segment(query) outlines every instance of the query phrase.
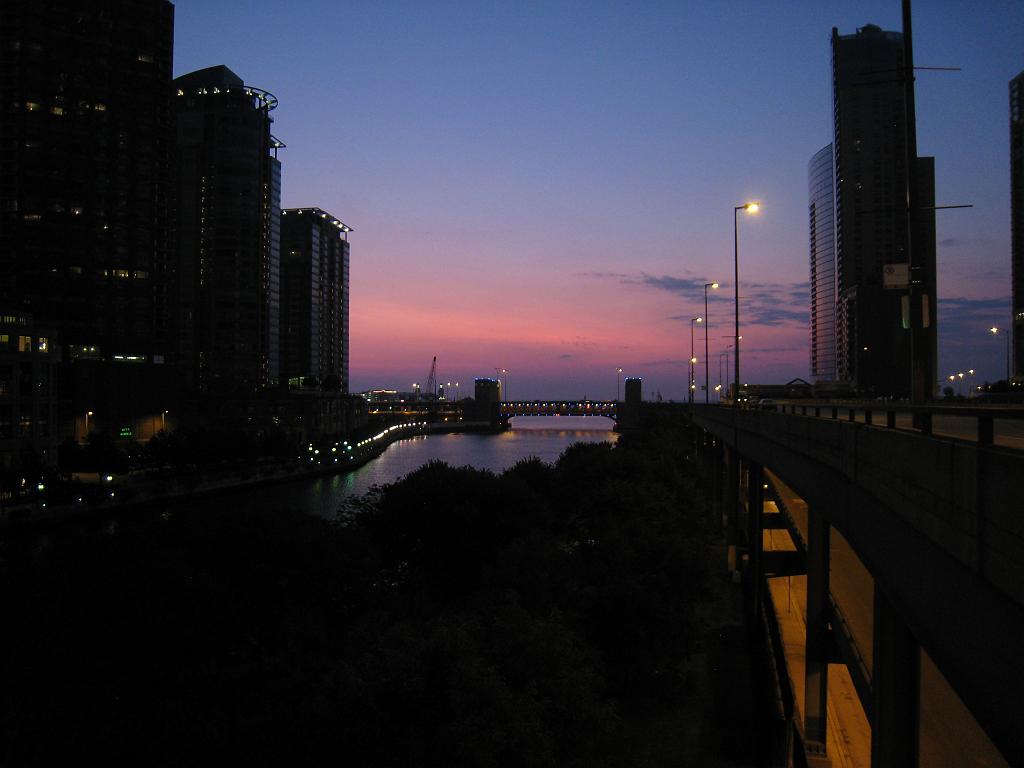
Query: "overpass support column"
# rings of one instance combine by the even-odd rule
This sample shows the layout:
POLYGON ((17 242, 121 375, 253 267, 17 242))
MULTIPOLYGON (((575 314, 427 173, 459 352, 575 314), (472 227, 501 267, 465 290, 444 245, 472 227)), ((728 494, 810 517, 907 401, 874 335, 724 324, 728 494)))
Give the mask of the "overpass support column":
POLYGON ((920 666, 920 650, 916 640, 904 623, 900 614, 876 583, 874 591, 874 625, 872 679, 872 728, 871 761, 872 768, 905 768, 918 766, 920 666))
POLYGON ((817 509, 809 506, 808 511, 806 554, 807 577, 806 614, 804 729, 805 750, 808 757, 827 765, 827 727, 828 661, 830 653, 829 618, 830 526, 817 509))
POLYGON ((727 448, 725 455, 727 464, 724 488, 725 504, 724 512, 725 517, 727 552, 727 565, 729 572, 735 574, 738 566, 737 548, 739 529, 738 523, 740 503, 740 456, 734 448, 727 448))
POLYGON ((750 461, 747 465, 747 506, 748 572, 748 587, 752 610, 755 621, 759 621, 761 612, 762 555, 763 536, 762 529, 764 472, 761 465, 750 461))

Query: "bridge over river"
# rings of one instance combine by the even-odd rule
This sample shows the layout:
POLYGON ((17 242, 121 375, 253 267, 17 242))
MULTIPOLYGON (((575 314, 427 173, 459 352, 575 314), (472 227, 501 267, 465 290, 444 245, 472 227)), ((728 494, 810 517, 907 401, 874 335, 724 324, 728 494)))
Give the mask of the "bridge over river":
POLYGON ((799 574, 806 586, 799 686, 779 674, 780 721, 774 765, 787 765, 797 752, 811 764, 827 764, 835 746, 828 743, 829 664, 845 666, 869 726, 871 767, 918 766, 923 706, 932 705, 922 684, 922 658, 942 675, 974 722, 944 722, 954 744, 963 744, 956 734, 980 727, 989 740, 980 753, 951 755, 953 765, 1024 765, 1024 452, 1010 448, 993 424, 1021 425, 1024 411, 983 409, 953 413, 930 408, 904 415, 892 406, 785 406, 775 411, 695 406, 691 419, 701 430, 700 446, 721 503, 730 543, 730 568, 743 575, 748 603, 769 650, 784 672, 782 641, 768 594, 771 579, 799 574), (934 434, 932 420, 957 416, 972 420, 960 439, 934 434), (789 546, 765 545, 781 534, 789 546), (913 416, 920 429, 899 429, 913 416))

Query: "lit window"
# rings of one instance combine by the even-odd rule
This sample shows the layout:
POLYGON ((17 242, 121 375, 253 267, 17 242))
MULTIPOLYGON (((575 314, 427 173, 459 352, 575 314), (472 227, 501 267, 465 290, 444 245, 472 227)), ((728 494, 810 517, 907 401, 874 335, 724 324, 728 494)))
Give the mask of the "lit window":
POLYGON ((9 344, 10 338, 8 334, 0 334, 0 349, 5 349, 9 344))
POLYGON ((114 276, 118 278, 129 278, 129 271, 125 269, 114 269, 113 272, 114 276))
POLYGON ((32 340, 30 336, 19 336, 18 347, 18 352, 30 352, 32 340))
POLYGON ((42 108, 40 104, 35 102, 25 102, 25 107, 26 111, 38 111, 42 108))
POLYGON ((94 105, 94 110, 100 112, 102 112, 106 111, 106 105, 102 103, 98 103, 94 105))
POLYGON ((148 279, 148 272, 141 270, 135 270, 134 273, 134 279, 148 279))
POLYGON ((140 53, 137 58, 139 62, 148 63, 153 63, 154 59, 152 55, 148 54, 140 53))
POLYGON ((35 213, 27 213, 22 215, 23 220, 31 222, 40 221, 42 218, 41 214, 35 213))
POLYGON ((64 110, 62 106, 53 105, 50 109, 50 113, 54 115, 60 116, 64 115, 64 110))
POLYGON ((39 337, 37 347, 38 352, 46 352, 48 349, 48 337, 39 337))
POLYGON ((72 206, 70 210, 73 215, 81 215, 83 211, 83 208, 79 206, 72 206))

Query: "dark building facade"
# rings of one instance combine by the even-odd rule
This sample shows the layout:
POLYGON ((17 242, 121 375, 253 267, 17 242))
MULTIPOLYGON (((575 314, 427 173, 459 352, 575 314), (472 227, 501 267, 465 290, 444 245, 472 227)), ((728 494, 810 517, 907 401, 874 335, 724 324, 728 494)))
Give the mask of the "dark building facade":
POLYGON ((30 313, 36 322, 54 326, 66 361, 83 357, 111 361, 116 356, 163 362, 170 344, 168 293, 172 123, 170 103, 174 6, 162 0, 98 0, 62 3, 4 2, 0 17, 0 145, 0 307, 30 313))
POLYGON ((59 433, 57 402, 58 349, 53 345, 56 329, 37 326, 29 315, 3 313, 0 317, 0 493, 17 487, 17 472, 34 463, 43 466, 55 464, 59 433))
POLYGON ((314 377, 323 388, 349 393, 349 276, 350 254, 348 235, 353 229, 334 216, 316 207, 284 209, 281 219, 281 378, 298 386, 305 377, 314 377))
POLYGON ((852 383, 862 395, 906 397, 911 393, 911 322, 924 325, 923 340, 927 371, 922 372, 931 394, 935 391, 937 346, 935 292, 934 158, 908 158, 907 108, 903 80, 903 34, 867 25, 850 36, 832 32, 836 283, 836 376, 852 383), (910 316, 905 300, 908 282, 904 275, 914 282, 916 293, 926 296, 920 318, 910 316), (908 209, 909 169, 912 162, 916 204, 912 226, 908 209), (906 273, 913 238, 913 274, 906 273))
POLYGON ((279 377, 280 164, 276 156, 281 143, 271 136, 271 112, 278 102, 270 93, 244 84, 241 78, 223 65, 187 74, 173 81, 177 134, 177 169, 176 188, 178 257, 176 331, 180 341, 179 354, 193 392, 220 395, 244 396, 269 388, 279 377))
POLYGON ((1010 129, 1011 205, 1011 221, 1013 348, 1012 375, 1015 380, 1024 380, 1024 71, 1009 83, 1010 129))
POLYGON ((497 413, 496 408, 502 398, 500 380, 488 378, 476 378, 474 382, 474 396, 475 404, 474 413, 477 421, 491 421, 493 415, 497 413))
POLYGON ((817 381, 836 380, 836 266, 834 208, 833 145, 829 144, 814 155, 808 166, 810 262, 810 369, 812 378, 817 381))
MULTIPOLYGON (((0 307, 16 316, 31 315, 50 341, 46 358, 59 366, 60 434, 71 437, 88 408, 75 385, 85 375, 100 391, 109 391, 129 370, 140 386, 103 415, 117 422, 139 418, 153 407, 146 395, 160 382, 174 376, 166 362, 173 348, 171 312, 174 255, 171 240, 173 125, 171 90, 174 6, 164 0, 68 0, 59 4, 13 0, 0 6, 0 227, 0 307)), ((19 428, 36 445, 49 437, 19 428)))

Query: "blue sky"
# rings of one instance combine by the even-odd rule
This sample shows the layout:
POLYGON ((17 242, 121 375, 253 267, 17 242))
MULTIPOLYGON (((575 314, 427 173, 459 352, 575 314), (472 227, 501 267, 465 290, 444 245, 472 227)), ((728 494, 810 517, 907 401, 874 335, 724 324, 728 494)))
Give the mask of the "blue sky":
MULTIPOLYGON (((354 389, 422 383, 435 354, 442 379, 467 381, 501 366, 515 372, 516 397, 611 397, 619 365, 668 398, 685 396, 690 317, 703 313, 703 283, 717 278, 723 290, 711 300, 712 385, 732 310, 732 206, 756 198, 764 204, 763 214, 740 221, 745 370, 758 382, 807 377, 807 161, 830 137, 830 31, 849 33, 868 23, 899 30, 900 2, 674 3, 374 3, 177 0, 175 73, 222 63, 279 98, 274 133, 283 140, 283 204, 320 206, 352 225, 352 381, 354 389)), ((940 372, 976 368, 981 378, 1002 377, 1004 347, 985 330, 1009 317, 1009 194, 1007 81, 1024 68, 1024 3, 985 2, 978 11, 958 2, 915 4, 915 52, 918 65, 962 67, 962 72, 920 72, 917 93, 920 154, 936 155, 938 204, 974 204, 974 209, 939 212, 940 372)))

